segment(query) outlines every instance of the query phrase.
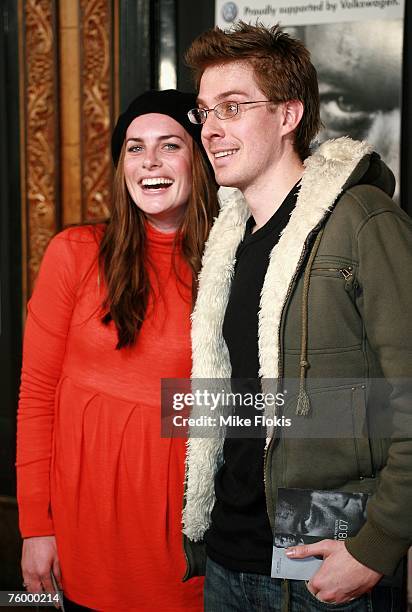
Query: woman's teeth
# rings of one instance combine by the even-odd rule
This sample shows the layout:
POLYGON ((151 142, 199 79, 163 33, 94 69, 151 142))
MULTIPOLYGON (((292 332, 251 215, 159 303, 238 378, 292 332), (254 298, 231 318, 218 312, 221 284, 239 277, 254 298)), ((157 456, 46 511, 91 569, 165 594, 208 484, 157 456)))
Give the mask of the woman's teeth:
POLYGON ((162 178, 153 178, 149 179, 142 179, 142 184, 143 186, 150 185, 170 185, 174 182, 173 181, 172 179, 162 178))
POLYGON ((157 178, 150 178, 142 179, 141 183, 143 188, 144 187, 155 188, 164 187, 164 186, 168 187, 173 184, 174 181, 172 179, 160 177, 155 177, 157 178))

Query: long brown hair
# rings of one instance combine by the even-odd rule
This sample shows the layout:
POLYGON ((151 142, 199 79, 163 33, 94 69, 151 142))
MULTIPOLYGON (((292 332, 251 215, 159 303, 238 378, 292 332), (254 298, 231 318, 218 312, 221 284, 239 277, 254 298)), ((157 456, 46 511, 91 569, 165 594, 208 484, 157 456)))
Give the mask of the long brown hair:
MULTIPOLYGON (((124 177, 123 165, 125 152, 124 142, 114 176, 112 212, 100 245, 99 256, 99 265, 106 283, 107 295, 103 307, 106 312, 102 320, 107 325, 112 319, 117 329, 118 338, 117 349, 134 345, 145 318, 151 288, 147 269, 146 248, 145 215, 132 200, 128 192, 124 177)), ((192 272, 192 294, 194 302, 197 286, 196 279, 201 266, 201 260, 204 244, 207 239, 213 220, 218 211, 217 187, 210 169, 197 144, 192 139, 192 190, 181 224, 176 235, 181 238, 175 241, 174 254, 178 244, 184 258, 192 272)))

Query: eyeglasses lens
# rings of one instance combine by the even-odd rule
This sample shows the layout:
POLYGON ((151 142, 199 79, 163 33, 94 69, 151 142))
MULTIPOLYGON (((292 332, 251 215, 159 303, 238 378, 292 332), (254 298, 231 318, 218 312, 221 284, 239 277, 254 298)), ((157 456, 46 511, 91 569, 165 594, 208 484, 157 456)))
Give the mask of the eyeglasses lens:
POLYGON ((201 124, 205 122, 207 115, 207 114, 203 109, 195 108, 193 109, 192 109, 188 112, 188 116, 190 121, 195 124, 201 124))
POLYGON ((238 107, 237 103, 233 102, 224 102, 215 106, 215 113, 218 118, 223 120, 228 119, 236 115, 238 111, 238 107))

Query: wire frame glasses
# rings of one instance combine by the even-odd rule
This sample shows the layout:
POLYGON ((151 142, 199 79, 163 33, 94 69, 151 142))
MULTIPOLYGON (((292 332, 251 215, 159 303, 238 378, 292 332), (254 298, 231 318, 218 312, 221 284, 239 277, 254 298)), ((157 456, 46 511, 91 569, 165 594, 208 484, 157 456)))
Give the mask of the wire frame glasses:
POLYGON ((244 105, 260 103, 267 103, 271 101, 267 100, 259 100, 257 101, 238 102, 230 101, 226 101, 218 104, 213 108, 210 109, 206 108, 195 108, 188 111, 187 115, 191 123, 200 125, 205 123, 209 112, 213 111, 216 117, 221 120, 226 120, 235 116, 239 111, 239 106, 244 105))

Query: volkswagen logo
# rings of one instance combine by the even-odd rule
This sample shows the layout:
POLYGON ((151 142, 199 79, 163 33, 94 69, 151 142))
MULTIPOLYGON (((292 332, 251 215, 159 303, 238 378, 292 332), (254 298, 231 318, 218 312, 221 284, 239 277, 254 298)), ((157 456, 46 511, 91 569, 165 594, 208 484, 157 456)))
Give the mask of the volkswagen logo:
POLYGON ((238 13, 238 9, 237 5, 233 2, 227 2, 223 5, 222 10, 222 15, 223 19, 227 22, 233 22, 236 18, 238 13))

